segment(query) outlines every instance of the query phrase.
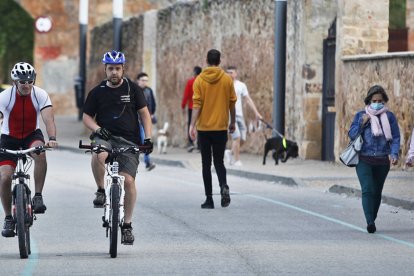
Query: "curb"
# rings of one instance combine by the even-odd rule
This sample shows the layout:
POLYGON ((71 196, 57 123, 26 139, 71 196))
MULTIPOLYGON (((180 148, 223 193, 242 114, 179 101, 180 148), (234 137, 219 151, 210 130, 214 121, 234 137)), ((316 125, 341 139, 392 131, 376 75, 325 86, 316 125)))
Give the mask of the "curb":
POLYGON ((298 184, 293 178, 278 176, 261 173, 248 172, 239 170, 230 169, 226 169, 228 174, 241 177, 262 181, 267 181, 271 182, 278 183, 289 186, 298 186, 298 184))
MULTIPOLYGON (((414 202, 409 200, 401 199, 384 195, 382 195, 382 203, 387 204, 391 206, 402 208, 408 210, 414 210, 414 202)), ((339 185, 334 185, 330 187, 328 191, 332 193, 343 194, 345 194, 349 196, 353 196, 361 198, 361 190, 353 188, 343 186, 339 185)))

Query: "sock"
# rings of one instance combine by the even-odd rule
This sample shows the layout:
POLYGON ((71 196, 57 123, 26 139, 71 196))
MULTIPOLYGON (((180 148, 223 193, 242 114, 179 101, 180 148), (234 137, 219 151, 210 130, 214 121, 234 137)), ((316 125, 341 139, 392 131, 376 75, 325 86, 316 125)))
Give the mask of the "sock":
POLYGON ((36 191, 35 196, 42 196, 42 193, 37 192, 36 191))
POLYGON ((105 189, 100 188, 99 187, 97 191, 103 193, 105 193, 105 189))

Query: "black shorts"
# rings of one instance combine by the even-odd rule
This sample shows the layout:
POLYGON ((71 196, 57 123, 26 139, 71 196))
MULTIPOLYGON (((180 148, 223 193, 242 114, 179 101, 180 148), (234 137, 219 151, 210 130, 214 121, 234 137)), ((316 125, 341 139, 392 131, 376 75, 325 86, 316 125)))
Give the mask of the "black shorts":
MULTIPOLYGON (((38 141, 45 143, 43 134, 41 130, 37 129, 29 135, 23 139, 19 139, 12 137, 8 135, 2 134, 0 138, 0 148, 5 148, 11 150, 27 149, 32 146, 33 142, 38 141)), ((17 159, 16 156, 7 154, 0 154, 0 166, 7 165, 14 167, 16 166, 17 159)))

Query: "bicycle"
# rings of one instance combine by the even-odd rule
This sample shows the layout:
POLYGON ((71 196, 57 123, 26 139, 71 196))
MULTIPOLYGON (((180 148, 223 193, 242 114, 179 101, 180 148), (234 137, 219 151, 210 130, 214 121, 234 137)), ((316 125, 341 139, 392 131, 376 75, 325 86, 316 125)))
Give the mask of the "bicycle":
POLYGON ((15 170, 12 177, 12 214, 18 238, 20 256, 22 259, 27 258, 31 254, 30 241, 30 228, 33 224, 33 222, 36 218, 32 209, 32 202, 30 186, 30 176, 28 173, 34 159, 29 155, 32 153, 39 154, 49 148, 45 146, 37 146, 22 150, 11 150, 3 148, 0 148, 0 154, 9 154, 17 156, 17 162, 15 170))
MULTIPOLYGON (((102 217, 103 225, 106 229, 106 237, 109 237, 110 246, 109 251, 111 257, 115 259, 117 255, 118 233, 118 227, 122 227, 124 220, 124 199, 125 195, 124 184, 125 177, 119 174, 119 163, 117 162, 117 158, 120 154, 129 152, 130 153, 138 154, 144 147, 131 146, 123 148, 115 148, 109 149, 101 145, 88 145, 82 144, 82 140, 79 140, 79 149, 88 149, 88 152, 100 153, 105 152, 109 153, 109 157, 107 158, 105 167, 107 174, 105 180, 106 184, 105 193, 104 216, 102 217)), ((121 235, 121 244, 124 244, 123 238, 121 235)))

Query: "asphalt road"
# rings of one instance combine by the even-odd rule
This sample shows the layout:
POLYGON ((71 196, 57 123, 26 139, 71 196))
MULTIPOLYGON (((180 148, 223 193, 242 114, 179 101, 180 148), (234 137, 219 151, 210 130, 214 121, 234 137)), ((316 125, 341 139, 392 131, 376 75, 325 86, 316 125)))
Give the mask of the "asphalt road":
POLYGON ((108 253, 109 243, 101 224, 102 209, 93 209, 92 201, 95 188, 90 168, 90 156, 62 151, 48 152, 49 167, 44 196, 48 209, 45 215, 39 215, 32 228, 32 255, 26 260, 19 259, 17 238, 0 238, 0 275, 237 275, 412 275, 414 270, 414 213, 382 204, 377 224, 378 232, 373 235, 367 234, 360 199, 327 193, 307 187, 292 187, 275 183, 254 181, 228 175, 232 199, 231 205, 227 208, 221 208, 217 178, 213 176, 216 210, 204 210, 199 207, 204 199, 201 171, 159 165, 152 172, 146 172, 141 164, 137 180, 138 198, 134 214, 133 226, 136 241, 133 246, 119 246, 117 259, 111 259, 108 253))

